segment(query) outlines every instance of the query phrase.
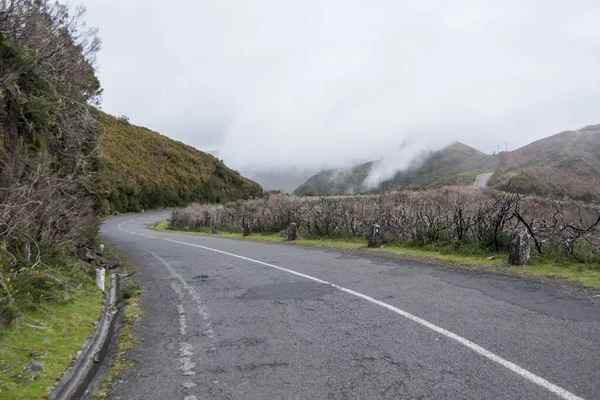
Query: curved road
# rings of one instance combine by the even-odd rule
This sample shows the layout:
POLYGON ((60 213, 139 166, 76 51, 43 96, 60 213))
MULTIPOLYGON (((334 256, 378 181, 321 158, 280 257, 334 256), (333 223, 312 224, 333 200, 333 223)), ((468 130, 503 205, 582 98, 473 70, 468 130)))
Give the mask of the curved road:
POLYGON ((293 246, 151 231, 146 226, 169 217, 167 213, 148 213, 111 219, 103 224, 100 236, 126 254, 141 270, 138 275, 144 290, 142 306, 148 312, 134 332, 141 341, 132 356, 136 366, 110 394, 110 399, 390 399, 395 398, 444 399, 600 399, 600 299, 529 281, 434 267, 416 263, 293 246))
POLYGON ((486 187, 488 182, 494 173, 492 171, 491 173, 487 173, 481 174, 477 176, 475 186, 479 188, 484 188, 486 187))

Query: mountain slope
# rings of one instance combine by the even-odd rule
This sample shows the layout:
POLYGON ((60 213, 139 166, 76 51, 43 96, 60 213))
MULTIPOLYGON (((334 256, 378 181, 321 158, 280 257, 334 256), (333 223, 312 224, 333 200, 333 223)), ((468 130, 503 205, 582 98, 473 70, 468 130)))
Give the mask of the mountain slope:
POLYGON ((532 192, 537 195, 559 197, 568 196, 572 198, 589 201, 600 200, 600 125, 586 127, 576 131, 567 131, 537 141, 512 152, 502 154, 500 165, 490 180, 488 185, 501 189, 506 189, 509 185, 514 189, 520 192, 532 192))
POLYGON ((294 194, 298 195, 311 194, 330 194, 334 195, 356 193, 363 191, 363 182, 369 174, 374 163, 368 162, 352 168, 345 168, 325 170, 318 173, 312 176, 295 190, 294 194))
POLYGON ((378 162, 371 162, 347 169, 335 169, 323 171, 313 176, 293 192, 298 195, 307 194, 341 194, 361 192, 383 189, 436 187, 447 185, 473 185, 478 174, 492 171, 497 167, 498 157, 485 154, 461 143, 456 142, 438 151, 423 154, 415 160, 407 170, 399 172, 391 179, 381 182, 378 188, 365 188, 363 184, 372 169, 378 167, 378 162))
POLYGON ((256 183, 227 168, 224 163, 211 155, 142 127, 132 125, 123 118, 118 119, 102 112, 98 111, 98 117, 103 130, 100 140, 100 177, 97 185, 102 213, 136 211, 152 208, 170 206, 179 206, 195 201, 222 203, 239 199, 262 196, 262 188, 256 183))
POLYGON ((440 150, 424 155, 421 160, 414 162, 412 166, 405 171, 398 172, 392 179, 381 183, 380 189, 411 188, 425 188, 445 186, 455 186, 472 185, 480 173, 493 171, 497 166, 499 157, 486 154, 459 142, 456 142, 440 150))

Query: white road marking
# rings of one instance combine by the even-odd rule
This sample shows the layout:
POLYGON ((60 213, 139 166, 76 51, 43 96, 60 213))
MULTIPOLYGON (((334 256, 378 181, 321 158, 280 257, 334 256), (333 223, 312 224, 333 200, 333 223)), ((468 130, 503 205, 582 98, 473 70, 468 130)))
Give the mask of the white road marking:
POLYGON ((184 371, 188 371, 193 369, 196 365, 197 364, 193 363, 189 357, 183 357, 180 359, 183 365, 182 365, 181 369, 184 371))
POLYGON ((183 357, 190 357, 194 355, 194 353, 190 350, 192 350, 192 346, 190 344, 182 342, 181 344, 180 342, 181 347, 180 348, 180 355, 183 357))
POLYGON ((193 396, 186 396, 185 395, 184 400, 197 400, 197 397, 192 395, 193 396))
POLYGON ((144 237, 147 235, 139 233, 139 235, 144 237))
POLYGON ((322 280, 318 278, 275 265, 227 252, 195 244, 164 238, 167 241, 195 247, 248 261, 286 272, 298 276, 320 283, 329 285, 341 291, 355 296, 385 308, 430 329, 456 341, 491 361, 495 362, 530 381, 567 400, 583 400, 583 399, 568 391, 527 370, 464 338, 454 333, 396 307, 366 295, 333 283, 322 280))
POLYGON ((157 239, 158 238, 154 236, 150 236, 150 234, 148 237, 153 239, 157 239))
POLYGON ((188 291, 189 294, 196 303, 200 315, 205 322, 205 328, 203 334, 208 337, 212 340, 214 337, 214 332, 211 327, 212 326, 210 318, 210 314, 208 312, 207 307, 203 302, 201 298, 194 288, 187 283, 174 269, 173 267, 157 255, 154 253, 146 249, 145 251, 152 255, 156 259, 161 262, 173 277, 177 279, 183 288, 188 291))
POLYGON ((186 335, 186 322, 183 305, 177 305, 177 307, 179 314, 180 332, 181 336, 186 335))

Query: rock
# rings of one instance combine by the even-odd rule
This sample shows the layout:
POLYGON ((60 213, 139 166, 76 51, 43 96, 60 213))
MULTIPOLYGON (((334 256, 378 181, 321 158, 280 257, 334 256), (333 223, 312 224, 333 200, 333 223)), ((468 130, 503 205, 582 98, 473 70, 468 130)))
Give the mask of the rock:
POLYGON ((297 224, 295 223, 291 223, 287 231, 287 240, 289 241, 293 241, 297 240, 297 224))
POLYGON ((493 256, 491 256, 486 259, 488 260, 493 260, 497 257, 493 256))
POLYGON ((39 372, 44 370, 44 366, 41 364, 34 361, 31 361, 28 365, 23 368, 23 371, 28 372, 39 372))
POLYGON ((530 256, 531 238, 526 230, 514 230, 511 236, 509 255, 509 264, 514 265, 525 265, 529 262, 530 256))
POLYGON ((212 234, 216 234, 220 233, 218 231, 218 224, 216 223, 215 222, 212 226, 212 234))
POLYGON ((381 227, 377 224, 373 224, 371 227, 369 235, 368 247, 373 248, 377 248, 381 247, 380 228, 381 227))
POLYGON ((79 257, 84 261, 89 263, 97 259, 97 256, 93 253, 87 248, 81 248, 79 252, 79 257))
POLYGON ((48 338, 44 338, 42 342, 42 343, 46 344, 49 343, 49 339, 48 338))
POLYGON ((248 223, 244 222, 243 225, 243 236, 249 236, 250 234, 250 228, 248 223))

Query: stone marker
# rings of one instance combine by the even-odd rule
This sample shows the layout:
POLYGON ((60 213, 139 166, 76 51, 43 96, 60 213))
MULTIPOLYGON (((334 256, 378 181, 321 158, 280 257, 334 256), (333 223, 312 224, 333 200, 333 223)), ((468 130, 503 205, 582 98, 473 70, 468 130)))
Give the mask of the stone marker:
POLYGON ((510 247, 509 252, 509 264, 514 265, 526 265, 530 258, 530 254, 531 238, 526 230, 515 230, 511 235, 510 247))
POLYGON ((297 224, 295 223, 291 223, 288 228, 287 233, 287 240, 289 241, 293 241, 297 240, 297 224))
POLYGON ((377 224, 373 224, 371 227, 369 235, 368 247, 373 248, 377 248, 381 247, 380 228, 381 227, 377 224))
POLYGON ((96 285, 103 293, 105 290, 105 269, 103 268, 96 268, 96 285))
POLYGON ((41 364, 34 361, 31 361, 28 365, 23 368, 23 371, 28 372, 39 372, 44 370, 44 366, 41 364))
POLYGON ((243 223, 243 236, 249 236, 250 234, 250 228, 248 223, 244 222, 243 223))

